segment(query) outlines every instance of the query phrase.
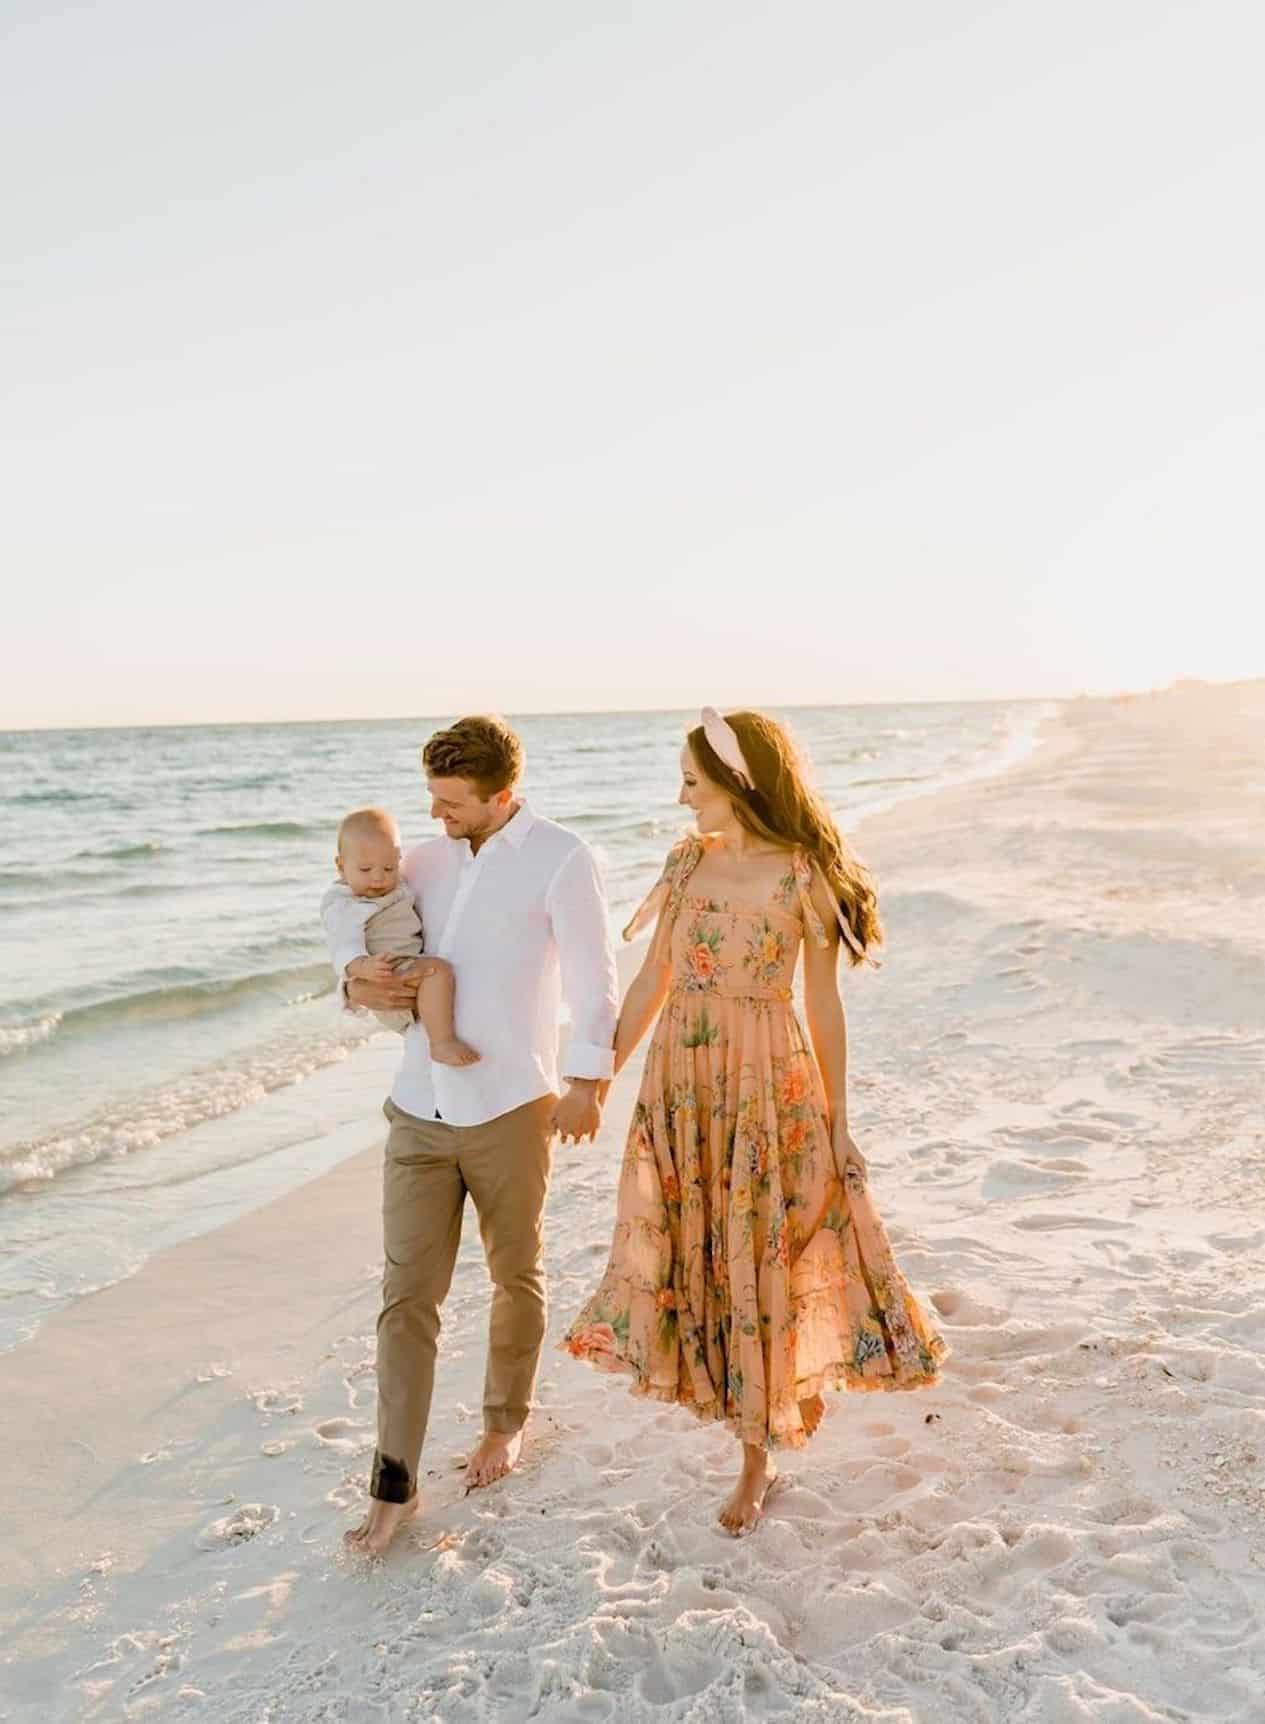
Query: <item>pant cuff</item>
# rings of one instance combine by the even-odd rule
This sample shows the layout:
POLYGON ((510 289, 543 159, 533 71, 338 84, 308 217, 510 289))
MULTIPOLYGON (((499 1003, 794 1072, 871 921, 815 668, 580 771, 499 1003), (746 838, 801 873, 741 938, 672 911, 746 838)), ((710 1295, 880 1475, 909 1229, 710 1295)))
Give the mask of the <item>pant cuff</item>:
POLYGON ((370 1496, 377 1500, 400 1504, 408 1502, 415 1493, 416 1483, 415 1479, 403 1462, 375 1450, 370 1483, 370 1496))

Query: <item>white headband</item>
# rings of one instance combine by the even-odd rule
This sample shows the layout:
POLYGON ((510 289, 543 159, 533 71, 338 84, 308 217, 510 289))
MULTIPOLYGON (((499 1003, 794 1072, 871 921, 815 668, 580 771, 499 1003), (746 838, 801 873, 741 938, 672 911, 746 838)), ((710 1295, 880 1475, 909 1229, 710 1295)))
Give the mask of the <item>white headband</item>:
POLYGON ((701 722, 705 738, 715 754, 734 774, 747 789, 754 788, 753 776, 744 756, 738 737, 730 723, 713 706, 705 706, 701 713, 701 722))

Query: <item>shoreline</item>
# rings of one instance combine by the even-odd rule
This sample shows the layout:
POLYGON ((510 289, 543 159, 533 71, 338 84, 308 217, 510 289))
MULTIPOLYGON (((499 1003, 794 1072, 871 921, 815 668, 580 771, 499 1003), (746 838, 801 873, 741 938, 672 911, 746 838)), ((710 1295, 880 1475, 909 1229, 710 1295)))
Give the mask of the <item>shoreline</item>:
MULTIPOLYGON (((112 1145, 116 1122, 109 1106, 66 1132, 65 1162, 46 1179, 33 1172, 18 1181, 13 1164, 0 1168, 0 1180, 10 1182, 0 1199, 29 1207, 8 1210, 7 1250, 39 1266, 37 1286, 7 1290, 0 1304, 0 1355, 29 1343, 53 1313, 140 1271, 155 1251, 231 1221, 363 1147, 353 1142, 355 1118, 372 1083, 388 1083, 396 1051, 384 1035, 342 1048, 329 998, 308 1009, 312 1050, 301 1055, 309 1069, 287 1079, 265 1046, 231 1051, 220 1063, 171 1079, 165 1093, 146 1096, 138 1142, 118 1153, 112 1145), (68 1259, 69 1228, 86 1222, 98 1242, 89 1252, 68 1259), (145 1226, 139 1228, 127 1194, 145 1192, 145 1226), (162 1118, 165 1108, 186 1120, 172 1130, 162 1118), (102 1143, 83 1146, 94 1134, 102 1143), (58 1220, 64 1204, 68 1223, 58 1220)), ((1035 700, 1030 717, 1013 728, 996 754, 938 780, 860 802, 858 830, 899 807, 1016 770, 1037 750, 1039 729, 1058 720, 1035 700)), ((627 959, 617 936, 631 905, 611 911, 623 986, 627 959)), ((117 1105, 120 1118, 131 1119, 137 1103, 128 1097, 117 1105)), ((285 1031, 297 1057, 296 1025, 285 1031)))
POLYGON ((891 933, 884 973, 847 978, 856 1123, 901 1265, 939 1313, 954 1353, 943 1387, 924 1397, 839 1397, 756 1538, 737 1547, 713 1529, 710 1511, 734 1460, 725 1437, 567 1362, 551 1346, 605 1259, 613 1177, 640 1062, 620 1074, 599 1145, 558 1152, 548 1225, 552 1312, 529 1458, 506 1485, 463 1501, 449 1463, 477 1428, 487 1278, 468 1226, 445 1323, 421 1525, 376 1573, 353 1573, 334 1556, 339 1531, 362 1498, 373 1420, 372 1333, 378 1282, 377 1141, 262 1207, 151 1257, 138 1273, 59 1312, 0 1365, 8 1407, 21 1409, 1 1500, 14 1527, 3 1685, 36 1717, 318 1718, 339 1705, 391 1716, 518 1718, 548 1695, 551 1717, 649 1718, 692 1693, 720 1719, 752 1682, 809 1717, 970 1720, 1003 1703, 1036 1723, 1156 1716, 1159 1704, 1234 1724, 1265 1675, 1265 1231, 1251 1218, 1265 1191, 1258 1090, 1265 1035, 1265 851, 1245 800, 1264 779, 1265 731, 1168 695, 1064 709, 1034 752, 1001 776, 920 796, 867 819, 851 835, 877 874, 891 933), (30 1480, 50 1484, 63 1513, 35 1525, 30 1480))

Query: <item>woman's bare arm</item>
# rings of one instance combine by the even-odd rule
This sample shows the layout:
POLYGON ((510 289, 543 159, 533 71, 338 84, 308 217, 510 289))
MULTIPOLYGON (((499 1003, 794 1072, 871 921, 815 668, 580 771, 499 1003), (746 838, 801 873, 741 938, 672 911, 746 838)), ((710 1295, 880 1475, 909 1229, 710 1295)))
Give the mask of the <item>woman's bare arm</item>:
POLYGON ((866 1162, 851 1134, 848 1119, 847 1084, 848 1047, 846 1017, 838 985, 837 964, 840 943, 835 908, 823 880, 815 877, 811 893, 813 904, 827 934, 827 945, 821 948, 811 936, 805 942, 805 1007, 811 1037, 825 1091, 830 1120, 831 1141, 837 1174, 842 1180, 849 1165, 865 1179, 866 1162))
POLYGON ((646 957, 624 996, 616 1028, 614 1047, 614 1070, 618 1073, 636 1048, 664 1003, 670 986, 671 963, 659 956, 660 941, 657 936, 652 939, 646 957))
POLYGON ((833 907, 819 878, 814 878, 811 898, 827 934, 827 945, 821 948, 809 934, 804 943, 804 974, 805 1010, 809 1032, 824 1087, 832 1128, 838 1123, 847 1128, 847 1032, 846 1017, 838 983, 839 936, 833 907))

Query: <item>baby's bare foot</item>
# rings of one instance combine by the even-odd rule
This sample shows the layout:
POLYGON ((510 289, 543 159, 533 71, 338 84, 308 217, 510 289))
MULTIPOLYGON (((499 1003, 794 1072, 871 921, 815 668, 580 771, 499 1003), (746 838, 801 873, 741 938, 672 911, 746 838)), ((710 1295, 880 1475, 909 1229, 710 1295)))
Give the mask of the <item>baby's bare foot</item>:
POLYGON ((481 1056, 466 1044, 455 1037, 435 1040, 430 1042, 430 1055, 435 1062, 452 1066, 465 1066, 478 1062, 481 1056))

